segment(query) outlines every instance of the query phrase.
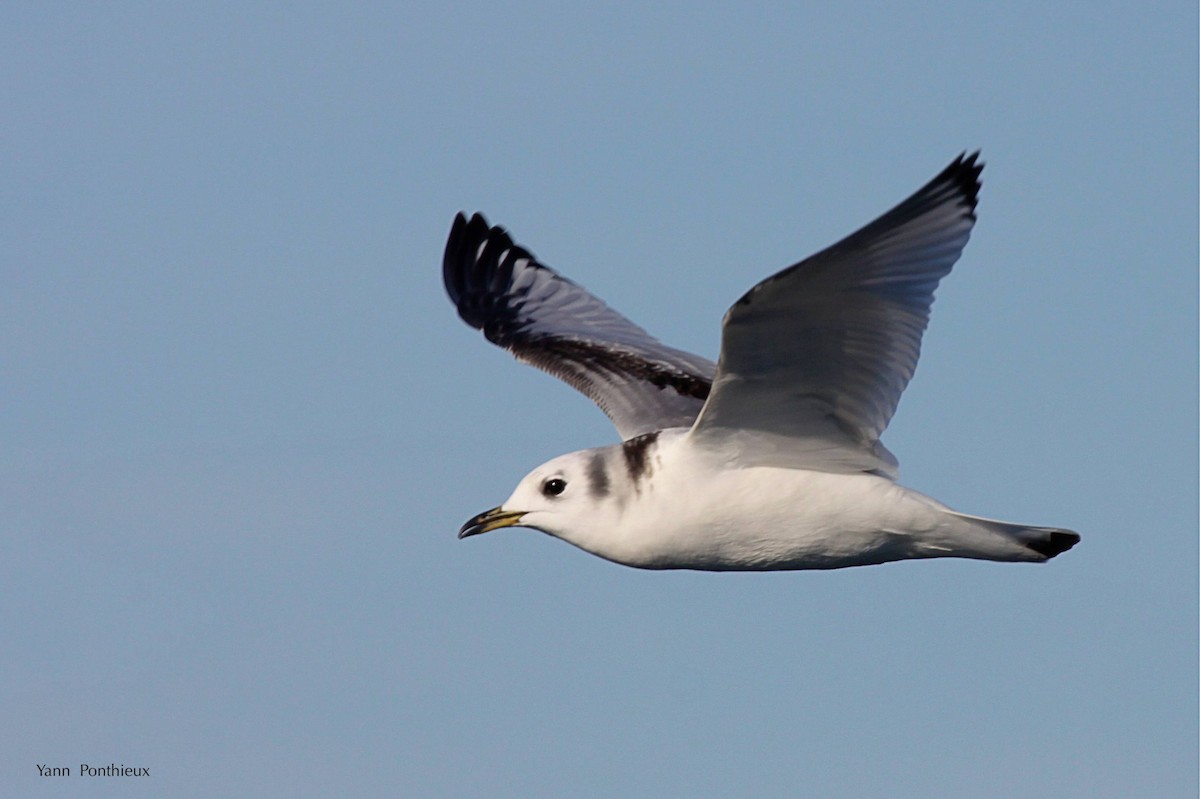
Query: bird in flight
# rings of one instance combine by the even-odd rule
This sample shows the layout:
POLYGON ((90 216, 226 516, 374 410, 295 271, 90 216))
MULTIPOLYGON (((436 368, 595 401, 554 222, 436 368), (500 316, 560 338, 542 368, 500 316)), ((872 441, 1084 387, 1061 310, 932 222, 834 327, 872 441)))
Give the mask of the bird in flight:
POLYGON ((532 470, 504 503, 469 520, 459 531, 460 539, 510 526, 537 529, 612 562, 640 568, 727 571, 830 569, 909 559, 952 557, 1042 563, 1075 546, 1080 536, 1071 530, 1010 523, 965 514, 897 483, 897 461, 879 440, 915 370, 936 287, 957 261, 972 232, 983 165, 977 153, 960 156, 911 197, 848 237, 760 282, 734 303, 724 317, 718 363, 665 345, 581 287, 545 265, 481 215, 456 215, 442 263, 445 287, 463 321, 521 360, 556 376, 591 398, 614 423, 623 443, 565 454, 532 470))

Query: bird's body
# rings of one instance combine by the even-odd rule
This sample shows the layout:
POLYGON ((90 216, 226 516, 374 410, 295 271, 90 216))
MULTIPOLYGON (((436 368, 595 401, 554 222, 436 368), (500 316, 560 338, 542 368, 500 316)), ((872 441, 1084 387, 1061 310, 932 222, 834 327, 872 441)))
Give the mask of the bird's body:
POLYGON ((961 514, 896 482, 897 462, 879 440, 916 365, 934 290, 959 257, 972 229, 982 164, 962 156, 910 198, 844 240, 760 282, 730 308, 723 321, 722 352, 718 363, 664 345, 586 291, 545 266, 480 216, 456 218, 443 262, 446 288, 464 320, 521 359, 556 375, 592 398, 610 416, 624 440, 620 445, 571 453, 548 462, 527 475, 504 504, 473 518, 460 530, 460 538, 512 525, 538 529, 606 559, 638 568, 737 571, 837 568, 934 557, 1043 562, 1074 546, 1080 536, 1068 530, 1020 525, 961 514))
POLYGON ((1018 534, 1040 537, 1055 531, 1024 527, 968 517, 878 474, 840 473, 772 466, 741 466, 719 448, 696 443, 687 429, 678 428, 646 435, 620 445, 572 453, 553 460, 533 472, 503 507, 537 507, 539 485, 560 478, 578 493, 572 499, 571 525, 558 524, 553 511, 529 511, 521 524, 541 528, 593 554, 624 565, 650 569, 677 568, 716 571, 745 571, 840 568, 908 559, 950 556, 1010 561, 1043 561, 1047 557, 1024 543, 1018 534))

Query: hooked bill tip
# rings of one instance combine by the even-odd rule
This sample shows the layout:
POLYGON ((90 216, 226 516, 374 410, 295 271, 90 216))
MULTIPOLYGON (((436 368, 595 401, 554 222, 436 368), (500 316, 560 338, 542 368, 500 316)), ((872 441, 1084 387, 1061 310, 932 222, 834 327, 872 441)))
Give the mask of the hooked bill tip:
POLYGON ((500 506, 479 514, 466 522, 460 529, 457 538, 461 539, 504 527, 510 527, 519 524, 520 519, 524 516, 524 512, 516 511, 505 511, 500 506))

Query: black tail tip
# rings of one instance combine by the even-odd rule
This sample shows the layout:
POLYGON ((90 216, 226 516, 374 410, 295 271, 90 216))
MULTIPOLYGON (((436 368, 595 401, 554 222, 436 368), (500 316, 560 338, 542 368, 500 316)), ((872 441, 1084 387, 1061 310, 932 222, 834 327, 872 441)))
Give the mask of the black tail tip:
POLYGON ((1049 531, 1045 537, 1025 542, 1028 547, 1048 560, 1070 549, 1080 542, 1080 537, 1077 533, 1065 530, 1049 531))

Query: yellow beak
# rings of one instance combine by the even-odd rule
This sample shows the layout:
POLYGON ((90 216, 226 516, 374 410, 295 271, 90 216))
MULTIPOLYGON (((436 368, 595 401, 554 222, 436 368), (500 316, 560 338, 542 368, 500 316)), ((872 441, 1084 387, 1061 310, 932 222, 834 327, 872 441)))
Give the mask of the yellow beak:
POLYGON ((495 507, 472 518, 463 525, 458 534, 459 539, 491 531, 500 528, 518 526, 525 512, 519 511, 506 511, 499 507, 495 507))

